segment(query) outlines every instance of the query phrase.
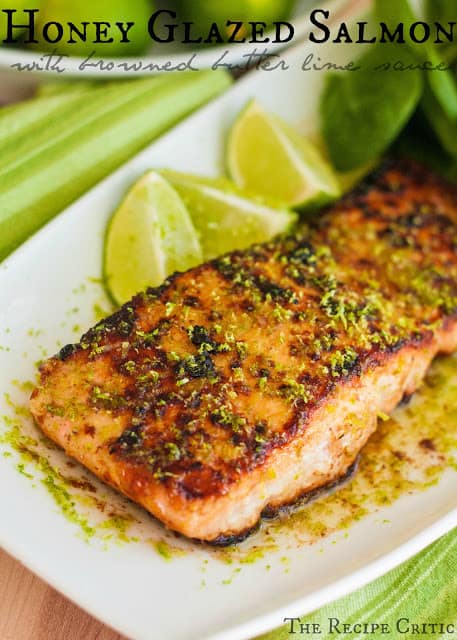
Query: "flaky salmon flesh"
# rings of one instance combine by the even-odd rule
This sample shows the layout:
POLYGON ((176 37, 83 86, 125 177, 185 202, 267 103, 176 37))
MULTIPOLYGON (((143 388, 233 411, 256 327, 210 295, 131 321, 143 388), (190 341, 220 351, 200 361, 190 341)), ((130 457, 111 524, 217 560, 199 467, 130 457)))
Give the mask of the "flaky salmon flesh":
POLYGON ((290 235, 223 257, 167 279, 162 286, 137 295, 120 310, 88 331, 77 345, 69 345, 42 365, 39 384, 31 398, 32 413, 43 432, 92 472, 142 506, 171 529, 192 538, 223 545, 240 539, 254 528, 262 514, 270 514, 318 488, 335 482, 346 474, 377 425, 377 420, 419 387, 434 356, 457 350, 457 190, 424 168, 404 159, 388 162, 348 196, 290 235))

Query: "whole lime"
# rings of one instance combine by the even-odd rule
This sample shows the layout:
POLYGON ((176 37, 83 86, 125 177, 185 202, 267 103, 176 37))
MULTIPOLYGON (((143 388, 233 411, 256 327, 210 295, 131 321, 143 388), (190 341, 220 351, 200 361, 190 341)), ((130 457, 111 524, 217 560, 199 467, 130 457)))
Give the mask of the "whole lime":
MULTIPOLYGON (((9 2, 6 0, 0 0, 0 10, 7 9, 14 9, 18 12, 13 16, 13 23, 16 24, 27 23, 28 21, 27 16, 21 12, 25 9, 39 9, 41 4, 40 0, 16 0, 13 2, 9 2)), ((0 41, 3 41, 7 36, 7 19, 6 14, 0 12, 0 41)), ((20 30, 15 29, 13 33, 13 37, 18 38, 20 37, 20 30)))
MULTIPOLYGON (((40 33, 46 23, 55 22, 64 25, 64 37, 57 43, 48 43, 41 37, 38 47, 43 50, 51 51, 57 49, 59 53, 83 56, 95 51, 98 56, 126 56, 140 54, 146 49, 150 41, 147 29, 147 24, 153 9, 151 0, 70 0, 42 0, 42 9, 38 15, 37 24, 40 33), (80 30, 85 27, 83 23, 87 23, 87 39, 85 43, 78 35, 73 34, 72 39, 75 42, 69 43, 70 36, 67 23, 72 22, 80 30), (102 36, 103 41, 113 38, 113 42, 106 42, 102 44, 94 42, 97 38, 95 22, 105 22, 111 24, 102 36), (129 22, 134 23, 127 35, 129 42, 121 42, 122 34, 115 22, 125 23, 129 22)), ((57 32, 51 28, 52 37, 57 32)), ((102 25, 102 31, 106 28, 102 25)))
MULTIPOLYGON (((178 19, 193 22, 199 35, 206 37, 212 23, 216 23, 222 36, 226 39, 232 34, 234 26, 226 26, 227 21, 241 21, 245 22, 254 21, 265 22, 268 26, 275 21, 286 20, 290 15, 296 0, 232 0, 223 3, 219 0, 177 0, 178 19)), ((240 29, 237 40, 247 35, 245 29, 240 29)))

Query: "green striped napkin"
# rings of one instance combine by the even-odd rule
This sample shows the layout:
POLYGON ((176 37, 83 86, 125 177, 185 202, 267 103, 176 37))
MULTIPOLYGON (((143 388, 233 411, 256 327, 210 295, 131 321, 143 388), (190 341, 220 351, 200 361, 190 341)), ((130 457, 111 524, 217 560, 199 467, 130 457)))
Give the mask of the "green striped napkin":
POLYGON ((363 588, 306 616, 300 618, 301 623, 311 629, 311 624, 319 625, 315 632, 301 633, 299 625, 294 623, 294 634, 289 623, 263 636, 257 640, 290 640, 304 638, 315 640, 346 638, 357 640, 364 638, 408 639, 413 638, 435 638, 446 639, 457 638, 457 528, 419 554, 394 570, 363 588), (370 627, 372 623, 384 624, 384 634, 380 627, 370 634, 370 627), (344 623, 351 625, 362 624, 361 630, 353 626, 344 634, 344 623), (363 633, 363 623, 370 625, 363 633))

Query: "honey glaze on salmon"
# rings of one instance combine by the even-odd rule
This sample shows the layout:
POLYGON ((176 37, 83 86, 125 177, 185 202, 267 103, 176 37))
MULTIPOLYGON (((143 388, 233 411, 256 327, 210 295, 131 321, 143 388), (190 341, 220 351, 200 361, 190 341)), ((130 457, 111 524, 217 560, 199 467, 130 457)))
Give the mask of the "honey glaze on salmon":
POLYGON ((385 164, 354 192, 324 212, 315 224, 300 227, 293 235, 227 255, 169 279, 159 288, 145 291, 83 336, 79 344, 68 346, 42 366, 40 382, 31 399, 32 414, 44 432, 98 476, 136 501, 170 528, 189 537, 222 544, 238 539, 254 528, 263 513, 270 513, 306 494, 343 477, 374 430, 379 416, 390 413, 405 395, 412 394, 421 383, 435 354, 457 350, 457 190, 417 164, 401 160, 385 164))

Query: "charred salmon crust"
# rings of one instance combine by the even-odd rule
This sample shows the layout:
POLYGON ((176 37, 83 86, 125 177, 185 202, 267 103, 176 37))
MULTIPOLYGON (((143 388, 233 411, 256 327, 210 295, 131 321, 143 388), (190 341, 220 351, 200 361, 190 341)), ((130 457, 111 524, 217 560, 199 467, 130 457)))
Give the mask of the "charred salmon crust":
POLYGON ((168 279, 160 288, 147 290, 86 333, 78 344, 68 346, 42 366, 40 381, 32 396, 31 411, 43 431, 95 474, 137 502, 172 529, 194 539, 228 543, 255 527, 262 513, 270 513, 306 494, 343 477, 376 427, 379 414, 390 413, 399 402, 418 388, 434 355, 457 350, 457 190, 422 167, 404 159, 387 163, 351 194, 324 212, 315 224, 300 227, 295 234, 225 256, 168 279))

